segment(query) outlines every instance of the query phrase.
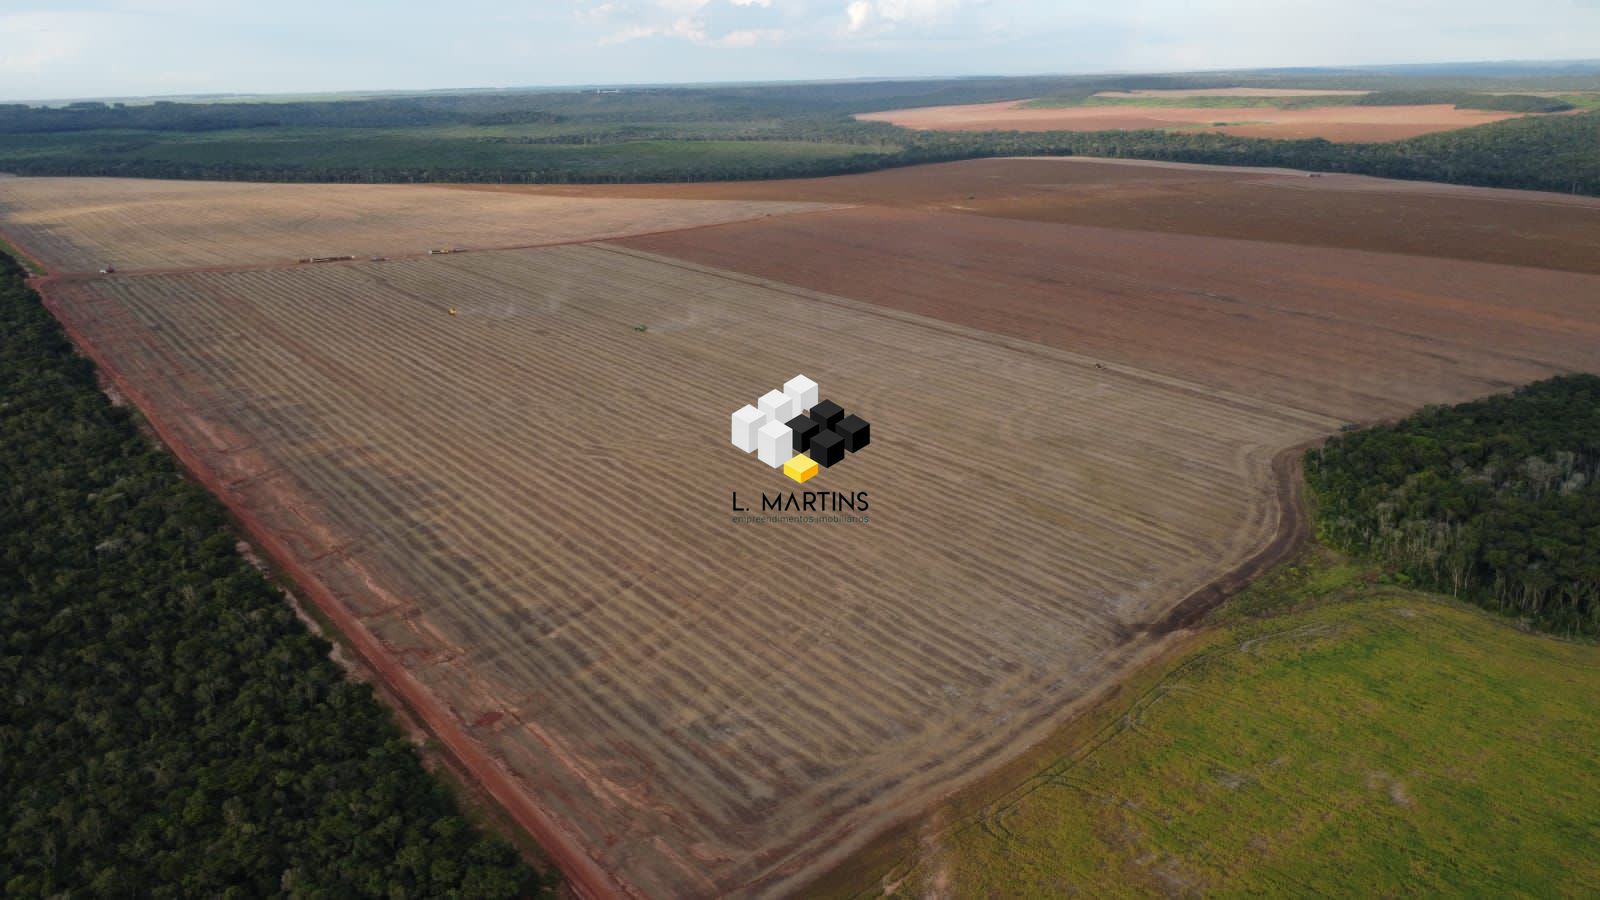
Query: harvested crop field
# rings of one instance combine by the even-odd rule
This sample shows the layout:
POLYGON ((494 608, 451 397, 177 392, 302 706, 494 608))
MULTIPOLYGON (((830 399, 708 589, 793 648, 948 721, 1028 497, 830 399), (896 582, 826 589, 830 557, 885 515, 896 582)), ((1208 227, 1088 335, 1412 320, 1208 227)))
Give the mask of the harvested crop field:
POLYGON ((1427 403, 1462 401, 1562 372, 1600 369, 1600 276, 1402 256, 912 211, 864 208, 628 240, 627 245, 823 291, 1176 376, 1353 422, 1401 415, 1427 403))
POLYGON ((54 285, 52 306, 116 373, 130 395, 260 529, 448 710, 457 727, 517 779, 608 872, 651 896, 754 894, 796 889, 885 825, 1040 733, 1155 642, 1146 631, 1184 597, 1272 543, 1281 521, 1271 461, 1282 449, 1333 429, 1335 421, 908 315, 618 249, 592 245, 341 266, 83 280, 54 285), (803 525, 733 523, 729 498, 783 490, 783 477, 727 445, 727 412, 799 370, 873 423, 873 446, 806 487, 870 493, 870 524, 803 525))
POLYGON ((1087 131, 1169 129, 1210 131, 1248 137, 1287 139, 1321 138, 1333 141, 1374 142, 1398 140, 1440 131, 1461 129, 1521 116, 1517 113, 1462 109, 1446 104, 1399 106, 1323 106, 1303 109, 1188 107, 1091 106, 1071 107, 1028 107, 1023 100, 992 103, 916 108, 859 114, 857 119, 884 122, 920 130, 969 131, 1087 131))
POLYGON ((761 182, 568 186, 451 186, 440 189, 524 193, 564 197, 796 201, 933 210, 984 216, 1420 255, 1600 274, 1600 198, 1390 180, 1360 176, 1328 174, 1313 178, 1291 170, 1079 158, 992 159, 913 167, 840 177, 761 182))
POLYGON ((807 209, 797 204, 735 201, 688 201, 572 202, 550 197, 455 193, 408 185, 295 185, 101 178, 30 178, 0 178, 0 218, 9 233, 54 271, 95 271, 109 264, 121 270, 167 269, 291 262, 302 257, 424 254, 435 248, 481 249, 559 243, 702 225, 807 209))

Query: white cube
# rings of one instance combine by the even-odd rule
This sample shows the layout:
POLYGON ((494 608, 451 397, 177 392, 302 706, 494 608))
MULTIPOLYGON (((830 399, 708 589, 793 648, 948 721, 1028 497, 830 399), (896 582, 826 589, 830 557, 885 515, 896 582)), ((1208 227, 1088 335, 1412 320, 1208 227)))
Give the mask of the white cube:
POLYGON ((770 421, 761 427, 758 433, 759 459, 773 468, 781 467, 794 456, 792 430, 781 421, 770 421))
POLYGON ((817 383, 803 375, 797 375, 784 384, 784 393, 796 402, 796 415, 809 410, 819 401, 819 388, 817 383))
POLYGON ((768 422, 786 423, 800 413, 793 399, 783 392, 774 390, 762 396, 758 402, 759 409, 767 418, 768 422))
POLYGON ((754 406, 746 405, 731 415, 731 442, 742 451, 748 453, 757 450, 758 431, 766 422, 766 416, 754 406))

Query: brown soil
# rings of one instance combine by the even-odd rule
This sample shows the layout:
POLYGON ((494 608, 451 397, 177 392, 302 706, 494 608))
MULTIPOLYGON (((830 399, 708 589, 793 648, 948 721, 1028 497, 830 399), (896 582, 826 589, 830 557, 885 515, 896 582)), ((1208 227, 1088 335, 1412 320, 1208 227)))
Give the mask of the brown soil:
POLYGON ((0 215, 7 229, 57 272, 93 273, 110 264, 122 272, 295 263, 299 258, 426 255, 430 249, 489 249, 562 243, 723 222, 807 209, 791 203, 633 200, 576 203, 556 197, 445 193, 421 185, 273 184, 109 178, 10 178, 0 179, 0 215))
POLYGON ((575 186, 451 186, 439 188, 523 192, 571 197, 683 198, 797 201, 934 210, 974 215, 1398 253, 1600 273, 1600 198, 1398 181, 1346 175, 1318 176, 1284 170, 1066 158, 978 160, 829 178, 737 183, 575 186))
POLYGON ((1169 129, 1209 131, 1251 137, 1286 139, 1321 138, 1334 141, 1357 142, 1393 141, 1440 131, 1454 130, 1520 117, 1519 113, 1458 109, 1448 104, 1404 106, 1332 106, 1301 109, 1193 107, 1086 106, 1036 109, 1011 100, 997 103, 917 108, 861 114, 858 119, 884 122, 920 130, 971 131, 1087 131, 1169 129))
MULTIPOLYGON (((865 207, 715 225, 716 217, 610 223, 635 237, 613 244, 271 269, 257 247, 230 263, 247 231, 219 231, 179 274, 47 279, 52 311, 150 421, 471 775, 550 851, 580 896, 755 894, 793 892, 884 830, 1034 745, 1305 536, 1292 449, 1345 421, 1387 417, 1570 369, 1600 369, 1600 277, 1437 258, 1445 256, 1600 272, 1599 200, 1256 170, 1069 160, 992 160, 796 182, 479 190, 553 196, 585 223, 584 198, 851 203, 865 207), (773 366, 812 374, 872 415, 874 447, 830 477, 873 489, 873 530, 846 533, 710 525, 699 505, 770 488, 750 459, 702 451, 702 417, 767 382, 773 366), (795 556, 829 559, 830 591, 793 578, 795 556), (1417 255, 1305 247, 1320 243, 1417 255)), ((70 254, 139 237, 131 209, 104 220, 79 202, 72 228, 36 221, 23 233, 70 254)), ((588 233, 559 221, 500 233, 514 243, 580 241, 588 233)), ((405 207, 430 208, 447 189, 428 187, 405 207)), ((448 209, 500 208, 498 202, 439 200, 448 209)), ((275 218, 269 243, 294 231, 275 218)))
POLYGON ((1424 404, 1459 401, 1572 370, 1600 370, 1600 277, 1444 260, 902 210, 860 208, 624 241, 629 246, 848 297, 1155 371, 1352 421, 1400 416, 1424 404))
POLYGON ((650 896, 764 895, 795 890, 883 827, 1040 737, 1081 700, 1152 651, 1166 629, 1149 627, 1202 585, 1272 546, 1280 528, 1271 461, 1277 450, 1334 429, 1336 421, 876 306, 628 251, 583 246, 337 266, 80 280, 52 284, 53 309, 142 392, 129 394, 312 592, 383 672, 437 718, 427 721, 489 783, 513 787, 559 822, 552 851, 563 867, 589 859, 650 896), (874 423, 874 445, 811 488, 872 491, 871 525, 730 525, 728 490, 747 497, 781 489, 782 477, 724 445, 726 410, 772 378, 773 369, 810 372, 874 423), (795 575, 797 559, 827 559, 826 589, 795 575))
POLYGON ((1226 88, 1172 89, 1148 89, 1124 91, 1100 91, 1094 96, 1131 98, 1140 97, 1179 98, 1204 97, 1306 97, 1329 96, 1353 96, 1371 93, 1368 91, 1316 89, 1259 88, 1250 87, 1232 87, 1226 88))

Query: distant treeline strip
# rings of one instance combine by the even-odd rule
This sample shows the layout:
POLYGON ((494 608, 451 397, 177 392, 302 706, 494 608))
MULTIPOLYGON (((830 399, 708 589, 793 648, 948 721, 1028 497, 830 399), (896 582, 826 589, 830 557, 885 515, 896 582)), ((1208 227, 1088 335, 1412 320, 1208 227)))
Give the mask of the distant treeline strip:
MULTIPOLYGON (((451 166, 448 140, 440 140, 437 165, 308 166, 249 161, 199 162, 141 158, 108 159, 85 155, 39 153, 0 161, 0 167, 22 174, 300 182, 463 182, 564 183, 664 182, 790 178, 846 174, 917 164, 1009 155, 1076 155, 1230 165, 1270 166, 1474 185, 1600 195, 1600 112, 1518 119, 1387 143, 1335 143, 1319 139, 1286 141, 1197 132, 1141 131, 1089 132, 912 132, 875 123, 863 123, 853 142, 877 141, 899 149, 818 157, 786 157, 776 152, 736 162, 706 163, 693 159, 618 158, 603 169, 553 166, 541 168, 451 166)), ((851 126, 838 123, 816 133, 836 143, 851 126)))
POLYGON ((1429 408, 1397 424, 1360 430, 1337 437, 1307 455, 1306 478, 1317 499, 1320 535, 1338 547, 1375 558, 1394 568, 1401 578, 1525 619, 1545 629, 1568 634, 1600 636, 1600 376, 1574 374, 1537 383, 1508 394, 1455 406, 1429 408))
POLYGON ((0 719, 0 892, 8 896, 130 896, 519 897, 542 888, 511 847, 468 824, 445 788, 424 770, 416 752, 367 685, 351 681, 328 657, 330 645, 304 628, 276 588, 236 552, 237 537, 219 501, 192 482, 98 389, 93 364, 78 356, 11 256, 0 254, 0 551, 0 676, 6 712, 0 719))

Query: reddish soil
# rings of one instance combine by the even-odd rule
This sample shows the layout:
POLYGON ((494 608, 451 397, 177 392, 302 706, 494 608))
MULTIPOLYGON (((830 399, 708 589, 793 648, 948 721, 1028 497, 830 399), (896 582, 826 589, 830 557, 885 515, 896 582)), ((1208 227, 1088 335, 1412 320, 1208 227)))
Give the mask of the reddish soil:
POLYGON ((1600 277, 1465 262, 914 211, 864 208, 627 240, 627 246, 890 307, 1173 375, 1243 394, 1354 421, 1400 416, 1424 404, 1465 400, 1566 371, 1600 369, 1600 277))
POLYGON ((1255 137, 1286 139, 1321 138, 1334 141, 1375 142, 1398 140, 1435 132, 1459 129, 1519 117, 1519 113, 1458 109, 1448 104, 1404 106, 1331 106, 1299 109, 1200 107, 1091 106, 1050 108, 1027 107, 1014 100, 996 103, 902 109, 858 115, 861 120, 886 122, 918 130, 972 131, 1010 130, 1015 131, 1199 130, 1255 137))
POLYGON ((803 200, 943 211, 963 214, 1398 253, 1600 273, 1600 198, 1398 181, 1346 175, 1309 176, 1288 170, 1202 166, 1079 158, 1011 159, 969 161, 828 178, 733 183, 569 186, 448 186, 440 189, 504 190, 569 196, 775 200, 803 200))

